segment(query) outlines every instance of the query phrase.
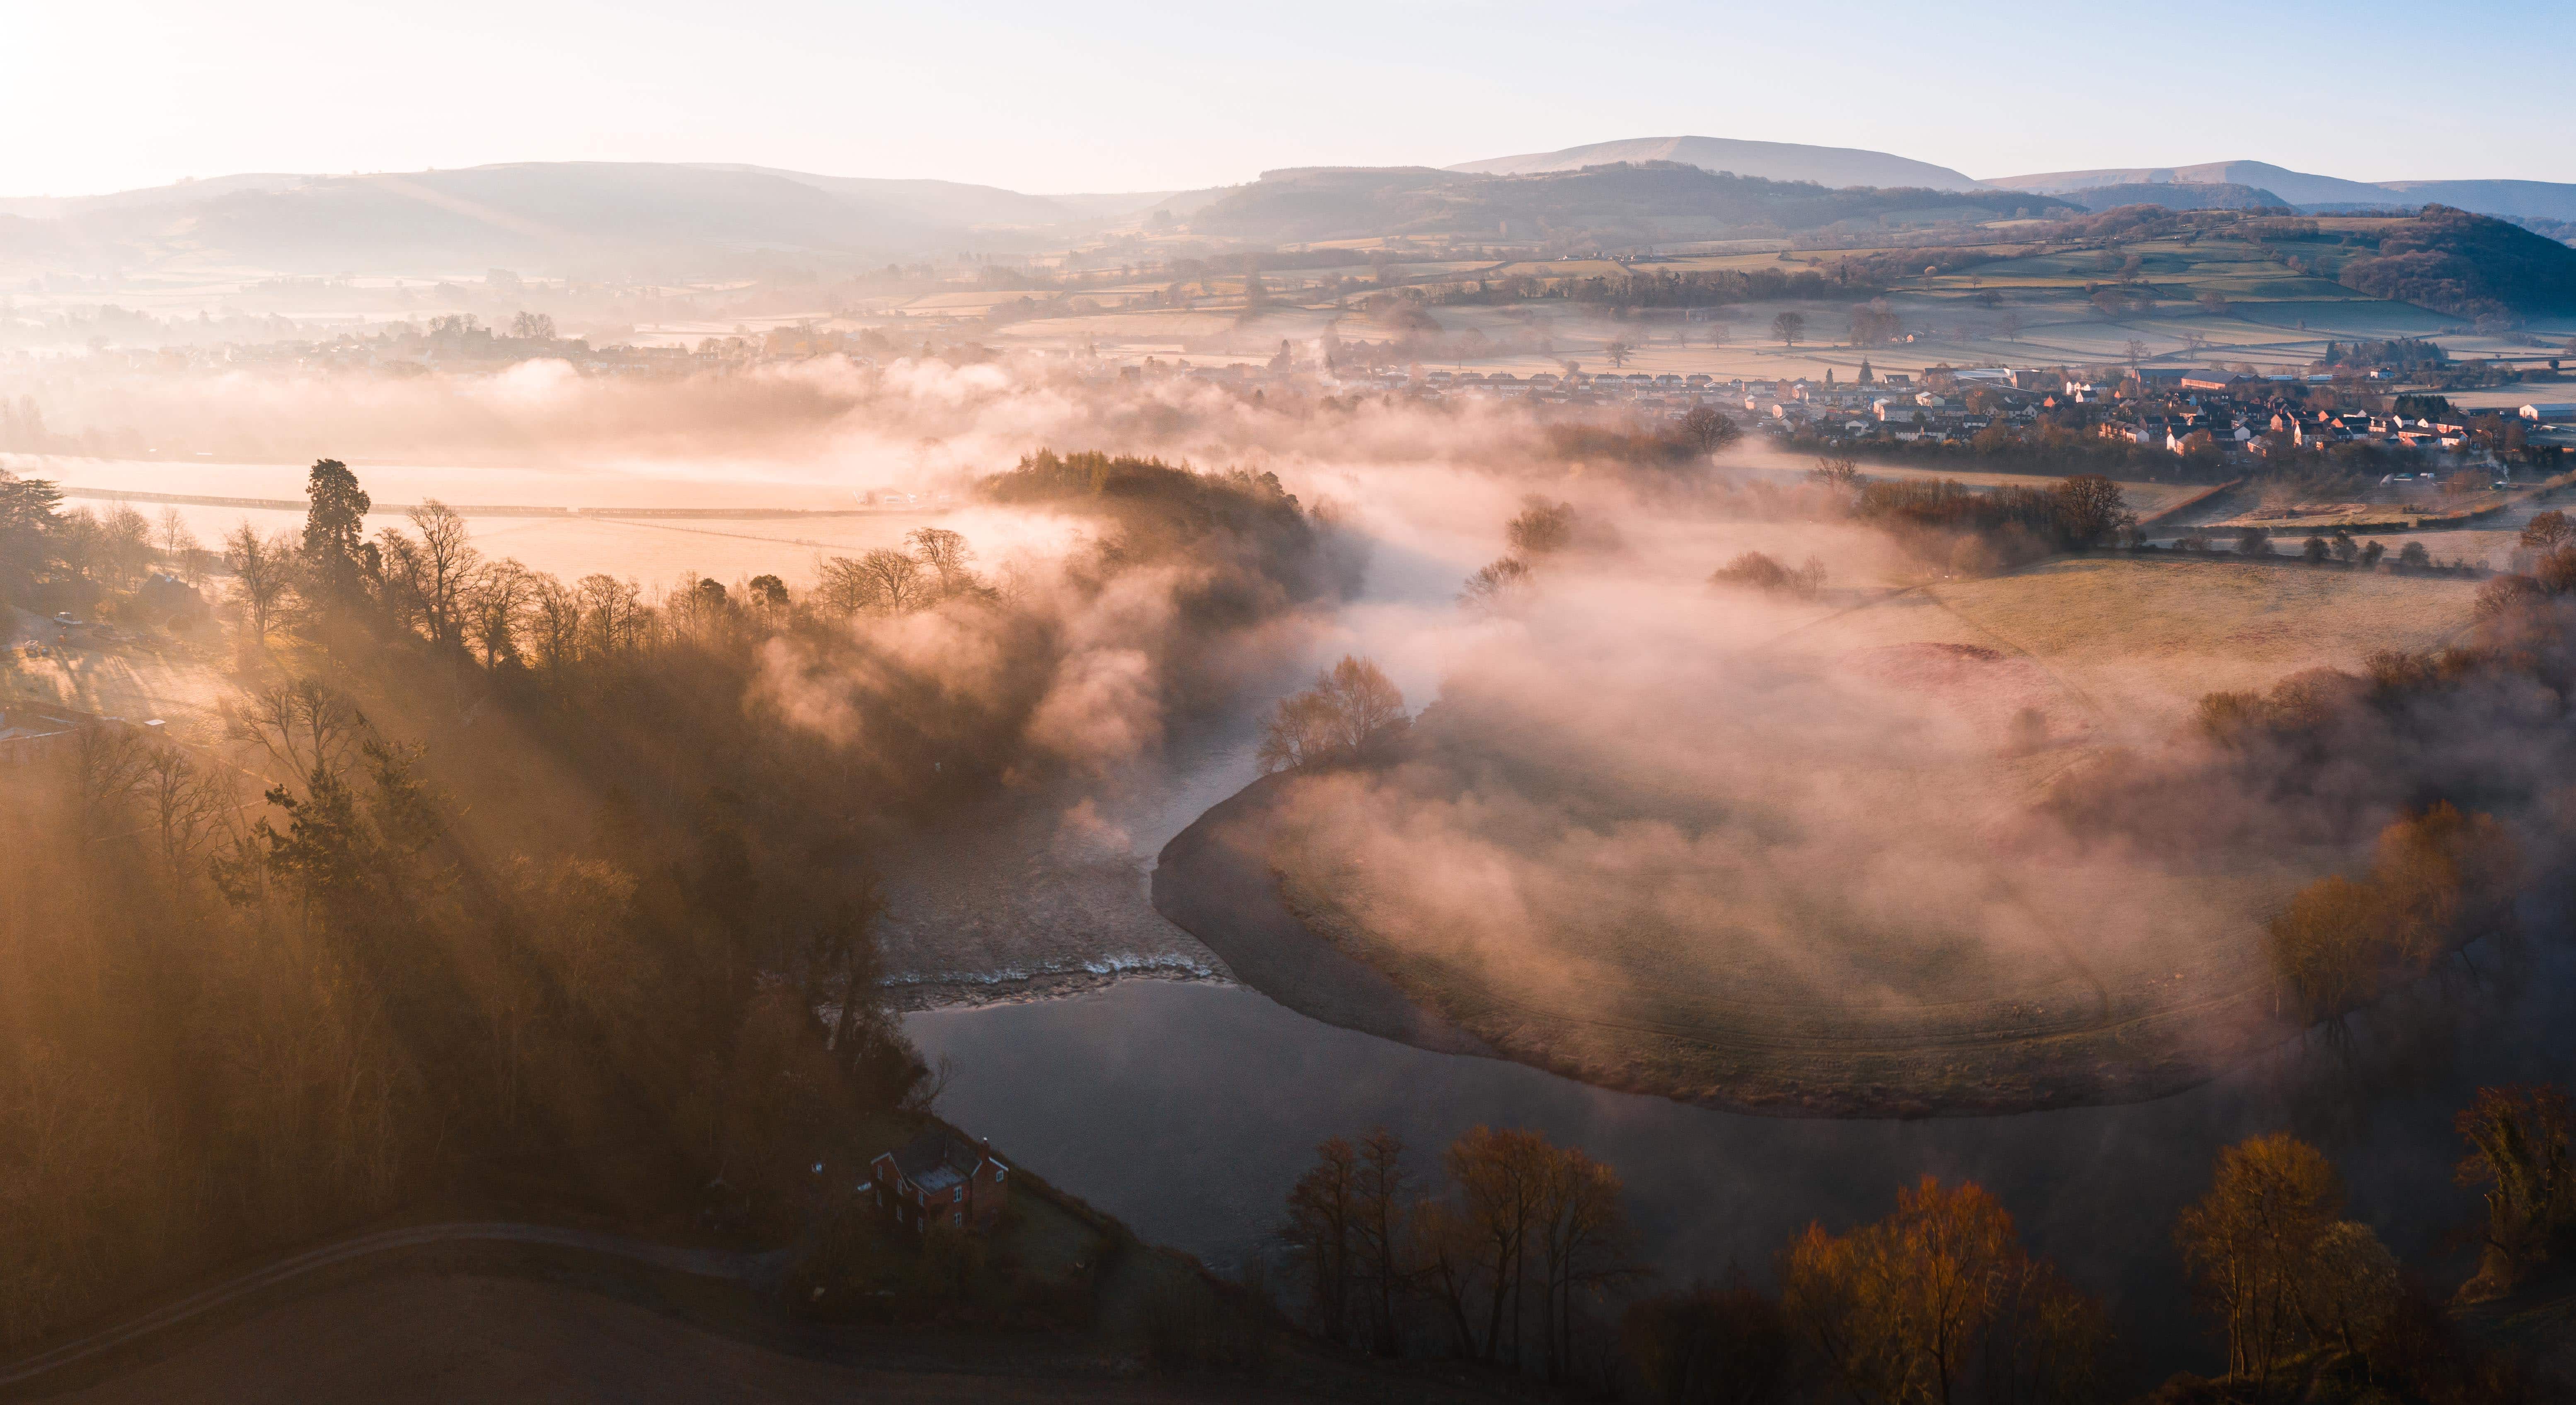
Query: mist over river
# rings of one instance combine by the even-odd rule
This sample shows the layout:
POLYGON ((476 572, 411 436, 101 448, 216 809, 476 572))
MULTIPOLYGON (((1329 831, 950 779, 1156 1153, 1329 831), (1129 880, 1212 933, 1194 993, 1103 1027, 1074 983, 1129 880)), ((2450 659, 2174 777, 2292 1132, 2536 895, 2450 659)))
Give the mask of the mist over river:
POLYGON ((955 1061, 943 1114, 1160 1243, 1193 1251, 1224 1272, 1265 1251, 1288 1189, 1322 1138, 1383 1125, 1401 1133, 1425 1170, 1451 1138, 1479 1123, 1537 1128, 1616 1167, 1651 1261, 1676 1283, 1740 1270, 1767 1282, 1774 1254, 1813 1218, 1836 1230, 1891 1210, 1896 1187, 1924 1174, 1979 1180, 2011 1209, 2031 1247, 2107 1298, 2126 1340, 2150 1360, 2217 1360, 2186 1300, 2170 1233, 2176 1211, 2205 1191, 2216 1151, 2248 1135, 2287 1128, 2319 1141, 2349 1183, 2350 1209, 2411 1266, 2444 1272, 2467 1265, 2457 1236, 2479 1205, 2451 1176, 2459 1145, 2450 1120, 2478 1085, 2567 1077, 2576 964, 2563 949, 2531 944, 2504 978, 2491 943, 2471 952, 2488 975, 2421 1020, 2379 1020, 2343 1055, 2312 1039, 2191 1092, 2149 1103, 1986 1117, 1903 1121, 1779 1119, 1732 1114, 1593 1088, 1518 1063, 1425 1050, 1316 1022, 1238 985, 1137 980, 1059 1001, 915 1013, 906 1026, 928 1055, 955 1061))

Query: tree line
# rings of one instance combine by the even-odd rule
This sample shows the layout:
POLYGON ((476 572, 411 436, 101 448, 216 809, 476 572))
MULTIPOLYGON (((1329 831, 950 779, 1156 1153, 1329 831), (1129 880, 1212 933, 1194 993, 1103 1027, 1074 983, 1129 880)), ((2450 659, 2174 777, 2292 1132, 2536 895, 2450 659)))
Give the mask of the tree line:
MULTIPOLYGON (((1587 1394, 1676 1405, 1918 1404, 2071 1405, 2114 1397, 2125 1362, 2107 1305, 2025 1247, 2013 1216, 1980 1184, 1927 1177, 1898 1189, 1892 1213, 1837 1233, 1816 1222, 1779 1250, 1765 1284, 1743 1275, 1660 1287, 1614 1169, 1532 1130, 1475 1126, 1426 1165, 1392 1131, 1326 1139, 1289 1191, 1276 1240, 1287 1256, 1290 1311, 1305 1330, 1366 1355, 1461 1360, 1587 1394)), ((2496 1405, 2533 1398, 2529 1362, 2470 1342, 2421 1279, 2409 1276, 2369 1226, 2345 1217, 2345 1191, 2329 1158, 2296 1136, 2274 1132, 2220 1150, 2206 1191, 2176 1218, 2173 1246, 2224 1361, 2215 1378, 2177 1371, 2152 1397, 2159 1402, 2425 1399, 2496 1405)), ((2486 1193, 2481 1271, 2458 1292, 2462 1302, 2499 1297, 2576 1254, 2576 1182, 2566 1093, 2551 1087, 2483 1088, 2456 1122, 2466 1149, 2457 1174, 2486 1193)))

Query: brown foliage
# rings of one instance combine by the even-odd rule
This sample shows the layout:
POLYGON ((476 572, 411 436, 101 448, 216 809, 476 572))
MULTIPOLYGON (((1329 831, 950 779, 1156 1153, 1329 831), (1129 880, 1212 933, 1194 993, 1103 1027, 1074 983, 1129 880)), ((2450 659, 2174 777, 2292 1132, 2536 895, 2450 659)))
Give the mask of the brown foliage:
POLYGON ((2268 950, 2276 976, 2305 1020, 2332 1019, 2375 998, 2388 984, 2418 977, 2453 949, 2508 922, 2521 868, 2516 844, 2500 823, 2484 814, 2466 814, 2444 801, 2389 825, 2380 834, 2370 875, 2360 881, 2332 875, 2306 886, 2268 926, 2268 950))
POLYGON ((2096 1363, 2109 1331, 2099 1304, 2059 1278, 2051 1265, 2026 1256, 2009 1213, 1973 1181, 1947 1187, 1927 1175, 1917 1186, 1900 1191, 1896 1213, 1838 1237, 1813 1224, 1788 1250, 1782 1264, 1783 1304, 1810 1344, 1854 1399, 1886 1403, 1949 1400, 1975 1381, 1991 1399, 2080 1401, 2097 1389, 2096 1363))

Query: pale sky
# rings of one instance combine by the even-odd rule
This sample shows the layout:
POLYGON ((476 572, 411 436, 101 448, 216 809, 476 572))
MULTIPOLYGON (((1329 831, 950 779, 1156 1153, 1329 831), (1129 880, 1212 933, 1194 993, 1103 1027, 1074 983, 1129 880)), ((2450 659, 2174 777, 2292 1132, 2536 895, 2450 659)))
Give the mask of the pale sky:
POLYGON ((2576 178, 2576 122, 2566 98, 2576 3, 2506 0, 2134 6, 2011 4, 1472 3, 1468 0, 1311 0, 1302 4, 810 3, 805 0, 447 0, 434 4, 0 0, 0 195, 85 194, 244 171, 403 170, 525 160, 737 161, 839 175, 943 178, 1042 192, 1176 189, 1246 181, 1265 168, 1302 164, 1435 165, 1628 137, 1688 134, 1879 149, 1988 177, 2033 171, 2250 159, 2346 178, 2576 178))

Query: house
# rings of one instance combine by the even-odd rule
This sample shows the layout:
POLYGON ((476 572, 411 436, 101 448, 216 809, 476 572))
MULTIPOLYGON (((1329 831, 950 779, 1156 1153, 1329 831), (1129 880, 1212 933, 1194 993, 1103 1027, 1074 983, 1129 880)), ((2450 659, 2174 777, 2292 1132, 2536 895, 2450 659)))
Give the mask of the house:
POLYGON ((971 1143, 944 1129, 937 1129, 894 1151, 879 1154, 871 1163, 872 1188, 878 1205, 900 1223, 922 1230, 935 1221, 961 1228, 989 1229, 997 1222, 1007 1202, 1009 1168, 992 1155, 988 1143, 971 1143))
POLYGON ((2558 423, 2576 420, 2576 403, 2561 403, 2529 403, 2520 407, 2518 413, 2522 419, 2539 423, 2558 423))

